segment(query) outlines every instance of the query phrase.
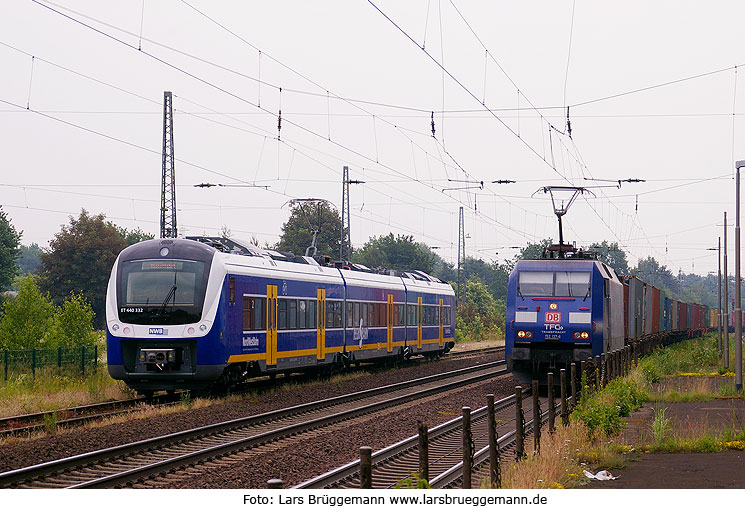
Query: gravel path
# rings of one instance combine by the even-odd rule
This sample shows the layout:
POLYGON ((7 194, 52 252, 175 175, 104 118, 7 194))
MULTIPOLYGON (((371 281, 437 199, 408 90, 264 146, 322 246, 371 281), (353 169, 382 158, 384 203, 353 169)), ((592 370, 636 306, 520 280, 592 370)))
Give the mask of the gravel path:
MULTIPOLYGON (((299 385, 292 384, 280 385, 276 389, 251 397, 212 405, 208 407, 123 422, 95 428, 79 429, 17 443, 0 445, 0 472, 49 461, 64 457, 127 443, 238 418, 253 415, 343 394, 448 371, 499 359, 495 353, 488 357, 426 363, 403 368, 396 368, 341 381, 333 379, 321 382, 310 382, 299 385)), ((410 417, 415 428, 417 418, 410 412, 410 417)), ((481 390, 481 402, 486 393, 481 390)), ((375 437, 383 433, 376 429, 375 437)), ((446 406, 440 405, 439 411, 446 406)))

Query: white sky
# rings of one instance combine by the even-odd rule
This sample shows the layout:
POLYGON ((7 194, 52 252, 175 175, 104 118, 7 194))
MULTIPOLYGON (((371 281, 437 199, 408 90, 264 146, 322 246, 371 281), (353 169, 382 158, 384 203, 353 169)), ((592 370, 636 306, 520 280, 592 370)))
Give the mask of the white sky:
POLYGON ((27 243, 45 245, 82 206, 123 226, 159 234, 163 90, 174 93, 178 224, 180 234, 217 234, 224 224, 237 236, 274 244, 289 213, 288 199, 303 197, 325 197, 340 209, 342 165, 366 184, 351 186, 352 238, 356 247, 380 233, 412 234, 452 262, 456 260, 459 204, 465 207, 468 254, 489 260, 511 258, 516 246, 559 235, 549 196, 535 191, 545 185, 596 186, 583 178, 613 179, 642 178, 647 182, 595 190, 596 197, 578 198, 564 219, 565 239, 583 245, 602 240, 621 242, 632 264, 650 254, 673 270, 703 274, 716 270, 717 254, 705 248, 716 246, 724 211, 735 222, 734 160, 745 159, 743 123, 745 48, 740 44, 745 3, 730 1, 578 1, 494 2, 465 0, 280 2, 182 0, 72 1, 20 0, 0 3, 0 158, 3 169, 0 202, 27 243), (724 69, 714 74, 596 102, 589 101, 724 69), (441 190, 468 185, 447 180, 485 181, 485 190, 441 190), (565 105, 571 105, 572 141, 565 135, 565 105), (200 182, 237 184, 245 187, 194 188, 200 182), (277 110, 282 109, 281 143, 277 141, 277 110), (435 111, 436 138, 431 136, 430 111, 435 111), (491 184, 496 179, 516 179, 515 185, 491 184), (413 39, 414 43, 376 9, 375 5, 413 39))

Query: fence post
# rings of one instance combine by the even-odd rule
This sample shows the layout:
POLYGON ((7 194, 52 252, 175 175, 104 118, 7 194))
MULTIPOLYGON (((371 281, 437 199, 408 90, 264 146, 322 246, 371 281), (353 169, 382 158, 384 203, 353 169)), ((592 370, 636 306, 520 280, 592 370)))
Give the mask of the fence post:
POLYGON ((81 371, 82 375, 85 375, 85 346, 81 346, 81 371))
POLYGON ((601 387, 600 382, 600 377, 601 359, 600 355, 596 355, 595 358, 595 365, 596 373, 595 380, 596 390, 599 391, 601 387))
POLYGON ((524 449, 524 418, 522 406, 522 387, 518 385, 515 387, 516 407, 516 446, 515 451, 516 457, 516 461, 519 461, 524 458, 525 454, 524 449))
POLYGON ((4 352, 4 379, 7 383, 8 375, 8 367, 9 355, 9 351, 6 349, 4 352))
POLYGON ((98 349, 97 345, 98 344, 94 345, 94 367, 96 367, 97 369, 98 359, 98 349))
POLYGON ((487 394, 487 400, 488 432, 490 460, 490 479, 492 488, 501 488, 501 476, 499 462, 499 452, 498 439, 496 429, 496 423, 494 394, 487 394))
POLYGON ((471 407, 462 407, 462 425, 463 465, 462 488, 465 489, 471 489, 471 478, 473 463, 473 457, 474 451, 471 427, 471 407))
POLYGON ((549 404, 548 413, 548 419, 549 433, 553 433, 555 429, 555 412, 554 389, 554 377, 552 372, 548 372, 548 406, 549 404))
POLYGON ((372 448, 367 446, 360 447, 360 489, 372 489, 372 448))
POLYGON ((62 349, 60 345, 58 348, 57 360, 58 366, 58 374, 61 374, 62 356, 62 349))
POLYGON ((605 387, 607 384, 609 374, 608 365, 608 355, 605 353, 601 353, 601 387, 605 387))
POLYGON ((270 479, 267 483, 267 488, 270 489, 282 489, 283 487, 283 481, 280 479, 270 479))
POLYGON ((36 361, 36 348, 32 349, 32 376, 35 380, 36 361))
POLYGON ((566 385, 566 369, 560 369, 560 385, 561 407, 561 414, 562 422, 563 426, 568 426, 569 422, 568 417, 567 394, 566 385))
POLYGON ((579 392, 582 396, 584 394, 585 386, 582 380, 584 372, 585 381, 589 388, 589 381, 587 378, 587 369, 588 371, 587 361, 583 360, 580 362, 579 379, 579 392))
POLYGON ((419 471, 421 479, 429 481, 429 473, 428 469, 429 463, 428 458, 428 425, 419 421, 417 423, 418 428, 419 446, 419 471))
POLYGON ((533 427, 534 449, 534 453, 536 454, 540 453, 541 418, 541 411, 539 397, 539 384, 538 380, 532 380, 532 389, 533 427))
POLYGON ((571 407, 574 408, 578 404, 577 397, 577 379, 576 381, 577 373, 577 366, 576 362, 572 362, 570 366, 571 390, 571 399, 572 397, 571 407))

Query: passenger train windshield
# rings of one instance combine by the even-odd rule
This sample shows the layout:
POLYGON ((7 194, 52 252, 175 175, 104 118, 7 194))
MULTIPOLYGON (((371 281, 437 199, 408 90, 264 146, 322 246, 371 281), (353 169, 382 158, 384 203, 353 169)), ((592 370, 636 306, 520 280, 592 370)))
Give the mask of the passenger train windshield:
POLYGON ((518 295, 522 297, 576 297, 589 298, 591 293, 591 271, 573 271, 569 272, 553 271, 520 271, 518 278, 518 295))
POLYGON ((204 280, 205 262, 179 259, 177 260, 142 260, 126 261, 121 264, 121 278, 118 293, 118 306, 120 319, 124 322, 136 324, 184 324, 198 322, 201 318, 204 295, 204 280))

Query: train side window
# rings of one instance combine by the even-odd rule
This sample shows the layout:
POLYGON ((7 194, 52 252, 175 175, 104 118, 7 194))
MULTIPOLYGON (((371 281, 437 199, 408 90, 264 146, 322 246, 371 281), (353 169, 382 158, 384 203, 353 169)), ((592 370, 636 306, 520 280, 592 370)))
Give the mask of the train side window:
MULTIPOLYGON (((377 304, 379 317, 378 326, 380 327, 384 327, 388 325, 388 305, 384 303, 380 304, 377 304)), ((392 314, 391 317, 392 320, 392 314)))
POLYGON ((278 329, 282 330, 287 329, 287 299, 279 299, 278 304, 278 329))
POLYGON ((334 313, 335 317, 334 320, 334 324, 332 327, 338 328, 342 328, 342 317, 343 319, 342 310, 342 302, 335 302, 334 304, 335 308, 335 312, 334 313))
POLYGON ((264 298, 256 297, 243 297, 243 330, 245 331, 264 330, 266 325, 266 314, 265 312, 266 302, 264 298))
POLYGON ((243 302, 243 330, 251 330, 254 319, 255 309, 255 298, 244 297, 243 302))
POLYGON ((334 310, 335 304, 334 302, 326 301, 326 328, 334 328, 334 310))
POLYGON ((354 307, 354 303, 352 302, 347 301, 346 303, 345 301, 346 309, 346 327, 354 327, 354 317, 353 313, 354 307))
POLYGON ((288 317, 288 329, 297 329, 297 300, 288 300, 288 311, 287 309, 288 317))
POLYGON ((309 328, 317 328, 316 315, 316 301, 312 300, 307 302, 307 320, 309 328))
POLYGON ((360 309, 360 317, 362 321, 362 326, 364 327, 368 327, 370 322, 369 321, 369 305, 366 303, 362 303, 360 309))
POLYGON ((405 326, 406 320, 405 309, 405 305, 403 304, 398 304, 398 317, 397 322, 398 326, 405 326))
POLYGON ((360 323, 360 304, 359 302, 355 302, 354 304, 353 302, 353 315, 352 320, 349 326, 354 328, 359 327, 360 323))
POLYGON ((307 302, 304 300, 297 300, 297 329, 304 329, 309 327, 307 323, 307 302))
POLYGON ((266 317, 266 298, 255 298, 255 309, 253 330, 265 330, 267 318, 266 317))
POLYGON ((376 327, 380 326, 380 305, 376 303, 371 303, 371 312, 370 327, 376 327))

